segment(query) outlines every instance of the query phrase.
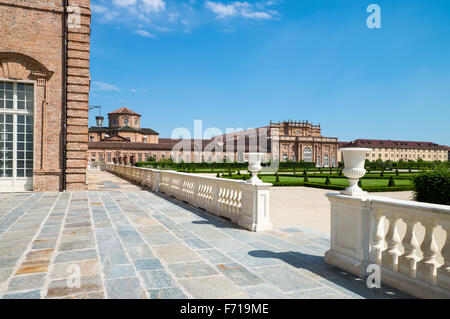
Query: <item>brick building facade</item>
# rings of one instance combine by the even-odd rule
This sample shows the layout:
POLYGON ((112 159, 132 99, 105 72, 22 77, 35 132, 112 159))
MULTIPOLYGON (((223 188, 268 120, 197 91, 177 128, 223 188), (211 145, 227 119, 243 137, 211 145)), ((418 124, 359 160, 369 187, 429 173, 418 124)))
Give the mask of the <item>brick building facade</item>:
POLYGON ((89 68, 90 26, 91 16, 89 0, 0 0, 0 183, 0 191, 22 191, 26 190, 43 191, 78 190, 86 190, 86 178, 88 135, 88 120, 90 77, 89 68))

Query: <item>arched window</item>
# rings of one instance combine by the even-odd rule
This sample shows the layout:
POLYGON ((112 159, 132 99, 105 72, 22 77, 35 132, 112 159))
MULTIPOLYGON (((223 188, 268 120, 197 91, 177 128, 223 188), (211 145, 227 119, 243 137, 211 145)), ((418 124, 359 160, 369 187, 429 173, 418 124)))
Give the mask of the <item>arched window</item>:
POLYGON ((336 167, 336 158, 333 154, 332 159, 332 166, 335 167, 336 167))
POLYGON ((291 159, 294 163, 296 160, 295 156, 293 155, 291 159))
POLYGON ((321 167, 322 165, 321 156, 317 156, 317 165, 315 166, 321 167))
POLYGON ((284 162, 288 161, 288 155, 287 154, 283 154, 282 157, 282 161, 284 162))
POLYGON ((324 163, 323 163, 325 167, 328 167, 329 165, 329 157, 330 156, 326 155, 324 157, 324 163))
POLYGON ((311 148, 308 147, 304 149, 303 156, 303 160, 306 162, 312 162, 312 152, 311 148))

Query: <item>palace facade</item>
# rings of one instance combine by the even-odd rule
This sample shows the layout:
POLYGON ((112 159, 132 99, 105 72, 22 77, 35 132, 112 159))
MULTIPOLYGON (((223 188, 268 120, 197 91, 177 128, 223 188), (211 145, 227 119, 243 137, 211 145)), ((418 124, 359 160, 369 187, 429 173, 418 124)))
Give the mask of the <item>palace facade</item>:
POLYGON ((141 128, 141 115, 125 107, 108 114, 108 127, 90 127, 89 132, 89 161, 94 162, 111 162, 124 163, 146 161, 152 159, 158 161, 170 158, 175 161, 194 162, 202 162, 243 161, 245 153, 257 151, 265 154, 265 160, 272 159, 284 161, 297 161, 314 162, 318 166, 337 166, 337 156, 338 138, 322 137, 320 126, 307 122, 286 121, 277 123, 272 123, 268 126, 221 135, 208 140, 179 140, 159 137, 159 133, 149 128, 141 128))
POLYGON ((82 190, 86 189, 87 152, 88 148, 88 117, 90 82, 89 61, 91 12, 89 0, 25 0, 0 0, 0 173, 0 191, 43 191, 82 190))
MULTIPOLYGON (((439 161, 444 162, 449 160, 449 147, 430 142, 418 141, 381 140, 369 139, 358 139, 351 142, 341 142, 339 148, 350 147, 370 148, 371 150, 366 153, 366 159, 370 161, 375 161, 379 159, 383 161, 390 161, 397 162, 400 160, 407 161, 411 160, 417 162, 420 158, 424 161, 439 161)), ((341 162, 342 155, 339 151, 339 159, 341 162)))

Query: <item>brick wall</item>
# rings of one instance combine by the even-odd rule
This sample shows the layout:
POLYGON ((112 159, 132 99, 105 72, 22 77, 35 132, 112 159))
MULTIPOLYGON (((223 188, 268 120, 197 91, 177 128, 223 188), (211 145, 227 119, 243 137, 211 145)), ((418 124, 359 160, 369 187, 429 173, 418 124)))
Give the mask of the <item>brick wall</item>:
POLYGON ((67 110, 65 105, 64 78, 64 9, 62 0, 0 0, 0 79, 31 81, 35 84, 34 132, 34 160, 33 187, 35 191, 58 191, 64 189, 64 176, 66 180, 68 190, 86 190, 87 144, 89 92, 89 45, 90 23, 90 0, 69 0, 69 5, 78 5, 81 11, 81 28, 68 30, 68 47, 67 110), (67 136, 67 172, 65 177, 64 167, 65 141, 67 136), (64 129, 65 121, 63 116, 67 113, 67 134, 64 129))

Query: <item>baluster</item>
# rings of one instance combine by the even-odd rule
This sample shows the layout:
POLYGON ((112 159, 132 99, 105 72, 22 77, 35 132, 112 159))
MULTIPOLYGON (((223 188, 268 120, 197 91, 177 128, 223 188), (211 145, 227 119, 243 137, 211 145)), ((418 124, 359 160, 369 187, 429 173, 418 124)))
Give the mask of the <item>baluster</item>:
POLYGON ((399 220, 397 213, 389 213, 386 217, 389 222, 389 227, 388 232, 386 235, 386 240, 387 246, 386 250, 382 254, 382 265, 388 268, 390 268, 396 271, 398 270, 398 257, 401 253, 399 249, 399 245, 401 241, 397 228, 397 224, 399 220))
POLYGON ((373 215, 374 219, 374 224, 375 232, 373 241, 372 252, 372 262, 377 263, 375 264, 381 265, 382 259, 382 253, 385 248, 385 230, 384 226, 385 222, 384 216, 382 215, 382 211, 377 209, 373 215))
POLYGON ((416 266, 417 262, 420 258, 417 256, 417 252, 419 245, 418 241, 415 234, 414 228, 417 222, 416 218, 413 216, 405 216, 401 218, 405 221, 407 227, 405 236, 403 240, 403 244, 405 251, 403 255, 399 257, 399 272, 412 277, 416 277, 416 266))
POLYGON ((443 224, 442 227, 445 230, 446 234, 446 241, 441 252, 442 255, 444 259, 444 263, 437 271, 437 284, 444 287, 448 289, 450 289, 450 222, 443 224))
POLYGON ((436 258, 436 254, 438 253, 438 247, 435 240, 434 235, 434 230, 437 225, 436 219, 429 219, 421 222, 425 228, 425 235, 423 243, 422 241, 421 249, 423 253, 423 259, 417 263, 416 277, 421 280, 431 283, 436 284, 436 273, 438 265, 436 258))

